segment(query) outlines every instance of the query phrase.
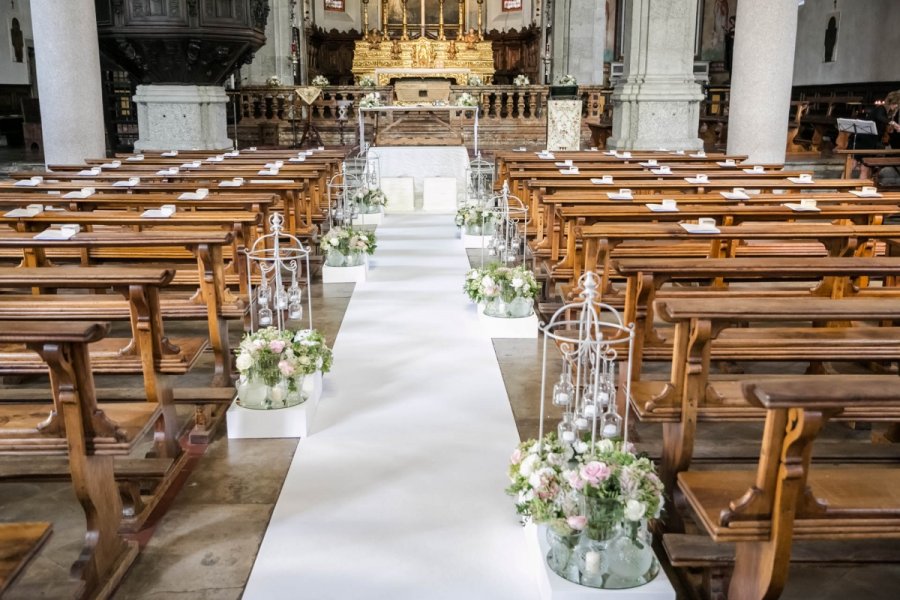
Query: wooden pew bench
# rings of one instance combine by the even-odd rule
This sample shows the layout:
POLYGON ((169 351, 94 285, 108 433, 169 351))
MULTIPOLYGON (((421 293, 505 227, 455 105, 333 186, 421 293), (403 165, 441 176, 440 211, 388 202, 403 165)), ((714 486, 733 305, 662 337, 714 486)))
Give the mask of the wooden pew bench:
POLYGON ((895 540, 900 538, 900 471, 895 467, 826 467, 812 464, 813 444, 826 422, 849 409, 893 412, 900 408, 900 387, 886 385, 880 380, 843 382, 831 377, 825 378, 746 383, 743 390, 747 402, 765 411, 766 422, 757 472, 722 470, 681 472, 677 483, 697 521, 714 542, 735 543, 734 569, 728 592, 729 600, 754 600, 778 597, 787 581, 793 544, 797 541, 816 540, 895 540))
POLYGON ((9 588, 26 566, 36 555, 44 544, 49 538, 52 531, 52 524, 47 522, 5 522, 0 524, 0 597, 9 588))

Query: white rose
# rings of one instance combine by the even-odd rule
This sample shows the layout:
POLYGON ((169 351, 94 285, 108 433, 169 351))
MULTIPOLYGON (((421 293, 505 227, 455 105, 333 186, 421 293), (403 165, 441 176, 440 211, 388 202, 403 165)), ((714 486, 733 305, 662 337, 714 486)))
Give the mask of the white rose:
POLYGON ((519 493, 518 500, 518 504, 523 504, 531 501, 534 496, 534 492, 531 490, 527 490, 519 493))
POLYGON ((242 372, 248 370, 252 365, 252 357, 248 353, 243 352, 237 356, 235 364, 237 369, 242 372))
POLYGON ((337 238, 331 238, 333 239, 329 240, 329 244, 336 247, 337 246, 340 244, 340 240, 337 238))
POLYGON ((631 499, 626 502, 624 513, 625 519, 631 521, 639 521, 644 517, 646 510, 646 505, 640 501, 631 499))
POLYGON ((536 454, 529 454, 521 463, 519 467, 519 471, 522 476, 527 478, 533 473, 536 466, 538 462, 539 458, 536 454))
POLYGON ((318 357, 315 364, 316 364, 316 370, 321 370, 321 369, 323 365, 323 359, 320 357, 318 357))
POLYGON ((511 284, 514 289, 518 289, 522 287, 525 283, 523 279, 519 277, 516 277, 512 279, 511 284))
POLYGON ((581 440, 577 440, 573 445, 574 451, 579 454, 583 454, 587 453, 589 446, 587 442, 581 440))
POLYGON ((306 356, 302 356, 298 359, 301 364, 306 365, 310 364, 310 359, 306 356))
POLYGON ((597 448, 599 452, 604 453, 608 453, 614 451, 614 445, 612 441, 608 439, 603 439, 597 443, 597 448))
POLYGON ((542 483, 542 476, 543 470, 537 470, 532 473, 528 478, 528 482, 531 487, 536 489, 541 487, 542 483))

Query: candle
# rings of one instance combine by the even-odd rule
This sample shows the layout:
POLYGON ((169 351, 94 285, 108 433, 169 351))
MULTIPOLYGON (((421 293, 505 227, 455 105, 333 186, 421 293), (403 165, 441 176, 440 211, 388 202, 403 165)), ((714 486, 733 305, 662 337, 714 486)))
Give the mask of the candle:
POLYGON ((600 571, 602 556, 600 552, 596 551, 589 551, 585 553, 585 572, 591 574, 596 574, 600 571))
POLYGON ((575 439, 575 433, 572 431, 564 431, 562 434, 562 440, 565 442, 573 442, 575 439))
POLYGON ((576 428, 580 430, 586 430, 589 426, 589 420, 583 417, 578 417, 575 422, 576 428))
POLYGON ((583 412, 586 417, 594 417, 596 414, 596 406, 593 404, 588 404, 583 407, 583 412))
POLYGON ((606 391, 601 391, 598 395, 598 399, 600 403, 600 404, 604 406, 609 404, 610 396, 608 392, 606 391))
POLYGON ((603 437, 608 438, 614 437, 618 435, 618 427, 613 423, 608 423, 603 426, 601 434, 603 437))
POLYGON ((556 396, 555 403, 558 405, 565 405, 569 404, 570 400, 570 395, 566 392, 559 392, 556 396))

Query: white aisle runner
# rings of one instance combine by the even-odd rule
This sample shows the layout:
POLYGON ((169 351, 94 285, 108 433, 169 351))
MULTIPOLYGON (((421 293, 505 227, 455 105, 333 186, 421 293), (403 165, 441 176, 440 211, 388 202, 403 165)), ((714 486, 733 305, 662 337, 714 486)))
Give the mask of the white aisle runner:
POLYGON ((478 330, 477 318, 461 290, 468 262, 448 215, 390 215, 378 229, 378 248, 368 281, 355 289, 334 347, 334 369, 328 376, 312 436, 300 442, 243 596, 244 600, 356 600, 379 599, 528 600, 538 597, 521 530, 517 524, 512 503, 504 493, 508 457, 519 440, 491 340, 478 330))

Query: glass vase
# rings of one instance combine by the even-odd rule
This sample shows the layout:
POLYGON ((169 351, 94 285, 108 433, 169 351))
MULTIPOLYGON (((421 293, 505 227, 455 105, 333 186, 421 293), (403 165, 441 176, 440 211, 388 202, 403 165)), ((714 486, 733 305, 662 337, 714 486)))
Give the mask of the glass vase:
POLYGON ((611 542, 607 551, 609 559, 609 570, 610 574, 605 587, 622 589, 641 586, 653 580, 659 571, 659 564, 652 549, 652 541, 646 519, 639 521, 625 521, 622 528, 622 534, 611 542))
POLYGON ((325 265, 332 267, 340 267, 345 266, 345 257, 340 251, 332 249, 327 251, 325 259, 325 265))
POLYGON ((344 266, 351 267, 359 266, 364 264, 366 254, 361 251, 352 251, 347 255, 345 257, 345 262, 344 266))
POLYGON ((610 559, 608 549, 620 533, 621 511, 621 503, 617 500, 613 499, 582 496, 583 513, 587 518, 587 523, 581 535, 579 543, 574 552, 579 574, 579 583, 589 587, 602 588, 607 587, 610 575, 610 559))
POLYGON ((361 210, 364 214, 376 214, 381 212, 381 205, 377 204, 365 204, 361 206, 361 210))
POLYGON ((549 549, 546 559, 551 570, 562 577, 570 580, 577 579, 577 569, 573 560, 574 552, 579 540, 579 532, 574 531, 567 527, 555 527, 551 525, 546 528, 546 533, 549 549))
POLYGON ((267 384, 259 378, 248 378, 242 375, 236 385, 239 405, 245 408, 257 410, 266 410, 286 408, 300 404, 307 399, 303 391, 303 383, 306 376, 301 374, 288 378, 282 378, 272 385, 267 384))
POLYGON ((522 318, 529 317, 533 311, 533 299, 529 298, 515 297, 509 304, 509 315, 513 318, 522 318))
POLYGON ((472 236, 479 236, 483 235, 483 230, 482 225, 479 221, 479 223, 469 223, 465 225, 465 234, 472 236))

